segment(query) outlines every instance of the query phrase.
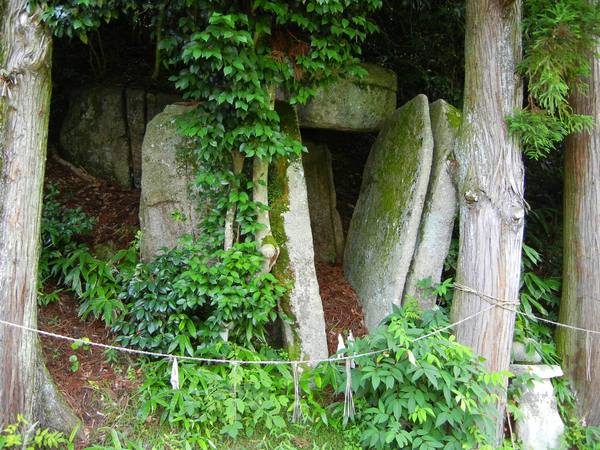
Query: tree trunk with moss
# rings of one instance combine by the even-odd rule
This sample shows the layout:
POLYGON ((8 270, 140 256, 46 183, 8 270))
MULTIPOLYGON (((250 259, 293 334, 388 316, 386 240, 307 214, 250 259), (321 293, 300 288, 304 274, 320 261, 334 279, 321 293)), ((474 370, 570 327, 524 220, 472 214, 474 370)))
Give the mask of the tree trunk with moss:
MULTIPOLYGON (((27 0, 5 0, 0 2, 1 33, 0 38, 0 66, 3 71, 0 81, 0 148, 0 254, 0 319, 31 327, 37 327, 37 271, 40 248, 40 231, 42 196, 51 90, 51 37, 39 22, 39 11, 29 15, 27 0)), ((72 428, 76 420, 59 395, 44 364, 38 335, 0 324, 0 426, 14 421, 19 413, 41 425, 63 430, 72 428)))
MULTIPOLYGON (((587 329, 600 331, 600 185, 598 178, 600 171, 600 130, 598 122, 600 115, 600 61, 595 56, 591 63, 592 70, 587 93, 576 92, 571 101, 575 113, 589 115, 595 118, 597 124, 591 133, 580 133, 567 139, 564 172, 564 229, 563 286, 559 317, 559 321, 587 329)), ((600 389, 600 336, 563 328, 557 328, 558 347, 566 374, 571 380, 576 391, 580 416, 590 425, 600 426, 600 402, 596 399, 600 389)))
MULTIPOLYGON (((504 118, 522 104, 522 88, 516 73, 516 67, 521 56, 521 1, 481 0, 468 0, 466 4, 465 89, 463 120, 455 148, 458 161, 458 192, 460 207, 460 234, 457 282, 491 297, 513 301, 518 298, 519 290, 524 211, 524 172, 520 148, 516 139, 510 136, 504 118)), ((475 352, 486 359, 486 366, 493 371, 508 370, 515 318, 515 312, 496 307, 457 326, 456 333, 458 341, 473 348, 475 352)), ((490 307, 490 303, 483 297, 456 289, 452 307, 452 320, 461 320, 490 307)))

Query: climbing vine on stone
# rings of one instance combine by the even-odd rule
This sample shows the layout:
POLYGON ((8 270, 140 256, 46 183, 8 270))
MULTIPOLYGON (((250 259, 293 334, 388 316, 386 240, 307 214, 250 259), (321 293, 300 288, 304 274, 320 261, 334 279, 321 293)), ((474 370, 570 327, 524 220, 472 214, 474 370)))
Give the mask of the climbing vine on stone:
MULTIPOLYGON (((275 105, 276 98, 297 105, 306 103, 320 87, 342 76, 361 76, 365 72, 359 65, 361 44, 376 27, 367 17, 382 5, 382 0, 307 0, 285 1, 259 0, 239 2, 220 0, 166 0, 155 2, 133 2, 129 0, 46 0, 34 2, 42 7, 43 19, 58 36, 78 37, 85 43, 89 32, 94 31, 103 23, 126 14, 149 23, 157 43, 154 77, 163 68, 171 74, 170 79, 194 108, 179 120, 179 130, 194 144, 179 155, 196 169, 194 192, 202 192, 202 210, 210 210, 204 217, 199 240, 193 248, 215 267, 229 255, 245 254, 250 260, 257 256, 263 260, 260 268, 249 273, 244 265, 234 268, 242 281, 269 273, 280 255, 280 242, 271 230, 269 200, 269 166, 277 161, 299 158, 304 148, 296 136, 290 136, 282 129, 275 105)), ((261 289, 280 297, 289 280, 265 279, 261 289), (281 286, 270 289, 268 283, 281 286)), ((215 330, 229 330, 233 336, 244 336, 244 330, 235 329, 236 324, 217 323, 215 330)), ((214 292, 208 303, 219 306, 223 292, 214 292)), ((131 317, 136 298, 130 298, 127 316, 131 317)), ((206 312, 186 311, 189 316, 207 317, 206 312)), ((215 273, 209 285, 220 277, 215 273)), ((231 311, 225 316, 236 317, 236 313, 231 311)))

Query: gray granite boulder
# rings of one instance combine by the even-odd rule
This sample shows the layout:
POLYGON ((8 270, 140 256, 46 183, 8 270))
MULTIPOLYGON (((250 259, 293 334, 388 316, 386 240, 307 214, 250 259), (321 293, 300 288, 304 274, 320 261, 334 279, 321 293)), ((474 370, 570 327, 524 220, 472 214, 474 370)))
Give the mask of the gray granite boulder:
POLYGON ((184 234, 196 235, 198 224, 202 215, 197 209, 198 201, 195 195, 191 195, 190 184, 193 179, 193 172, 177 156, 177 151, 188 143, 179 135, 174 121, 176 117, 188 111, 191 107, 178 105, 169 105, 164 111, 153 118, 147 126, 142 148, 142 168, 140 208, 140 225, 142 233, 141 244, 141 255, 144 260, 150 260, 162 247, 172 248, 177 244, 177 240, 184 234))
POLYGON ((146 92, 143 88, 111 86, 96 86, 82 89, 74 92, 69 101, 69 107, 60 132, 60 149, 65 159, 83 168, 92 174, 108 181, 115 182, 125 187, 140 187, 141 179, 141 151, 147 122, 163 110, 165 106, 180 100, 177 96, 165 93, 146 92))
POLYGON ((358 132, 371 132, 379 130, 385 121, 394 111, 396 106, 397 78, 395 72, 370 64, 363 64, 368 73, 363 79, 341 79, 320 89, 315 96, 306 106, 299 108, 299 119, 301 128, 311 128, 358 132))
POLYGON ((521 413, 516 422, 516 432, 521 441, 523 450, 552 450, 561 448, 561 438, 564 431, 564 424, 559 414, 551 378, 563 376, 563 372, 560 366, 536 365, 520 365, 512 364, 509 369, 513 374, 518 375, 528 373, 534 376, 533 385, 525 387, 521 396, 518 400, 518 406, 521 413))
POLYGON ((336 207, 336 195, 333 177, 331 153, 326 145, 305 142, 308 152, 303 154, 303 165, 306 182, 315 257, 322 261, 332 263, 343 261, 344 237, 340 215, 336 207))
POLYGON ((124 100, 123 87, 100 86, 74 92, 70 99, 68 111, 62 125, 60 136, 60 150, 64 157, 71 162, 82 167, 95 176, 128 187, 132 185, 131 160, 127 123, 123 106, 124 100))
POLYGON ((392 305, 401 303, 404 287, 414 252, 427 190, 432 162, 433 142, 427 97, 419 95, 399 109, 387 120, 372 148, 365 167, 359 196, 350 225, 344 256, 344 268, 346 276, 361 300, 365 312, 366 326, 372 331, 392 310, 392 305))
MULTIPOLYGON (((272 271, 278 279, 291 285, 291 289, 280 302, 280 306, 290 319, 290 323, 284 323, 284 339, 291 358, 311 359, 324 358, 328 356, 324 315, 314 263, 314 254, 307 191, 303 166, 300 158, 291 161, 279 160, 274 163, 269 175, 269 201, 272 233, 281 252, 272 271)), ((277 102, 277 110, 281 117, 282 129, 288 134, 299 140, 300 136, 296 112, 289 104, 277 102)))
POLYGON ((455 108, 441 99, 430 105, 430 114, 434 144, 433 159, 428 190, 420 226, 418 239, 406 285, 404 296, 416 298, 423 309, 429 309, 435 305, 435 297, 427 290, 420 289, 417 285, 420 280, 429 279, 434 285, 440 282, 445 260, 451 243, 452 235, 457 208, 457 193, 452 179, 453 151, 454 145, 460 123, 460 112, 455 108))

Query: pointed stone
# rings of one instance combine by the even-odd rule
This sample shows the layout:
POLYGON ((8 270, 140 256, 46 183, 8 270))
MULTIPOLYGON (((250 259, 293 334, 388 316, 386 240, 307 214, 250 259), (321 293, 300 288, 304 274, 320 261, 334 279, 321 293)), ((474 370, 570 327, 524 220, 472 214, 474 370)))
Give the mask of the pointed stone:
MULTIPOLYGON (((282 282, 291 284, 291 289, 280 302, 280 306, 290 319, 292 323, 284 323, 284 339, 291 358, 310 359, 326 358, 328 354, 324 316, 314 262, 314 255, 306 183, 301 158, 289 161, 281 159, 272 164, 269 180, 269 204, 271 208, 271 228, 281 252, 273 269, 274 275, 282 282)), ((288 104, 277 102, 277 111, 281 117, 282 130, 299 141, 300 135, 296 111, 288 104)))
POLYGON ((336 206, 336 195, 333 177, 331 153, 326 145, 304 142, 309 152, 303 154, 303 164, 306 181, 314 249, 316 258, 321 261, 331 263, 341 262, 343 258, 344 244, 344 238, 341 219, 336 206))
POLYGON ((460 125, 461 115, 458 110, 443 100, 439 100, 430 105, 430 113, 434 145, 433 160, 428 190, 420 226, 419 235, 408 278, 404 295, 405 299, 409 297, 416 298, 423 309, 429 309, 435 305, 435 297, 426 289, 422 289, 416 286, 420 280, 429 279, 435 285, 440 283, 445 260, 451 243, 452 235, 457 208, 457 194, 452 178, 452 167, 454 163, 453 152, 458 129, 460 125))
POLYGON ((197 210, 198 201, 192 198, 189 187, 194 177, 191 169, 177 159, 177 150, 186 144, 184 138, 180 135, 174 122, 176 117, 189 111, 192 107, 177 105, 169 105, 148 124, 142 147, 142 168, 140 210, 140 226, 142 231, 141 246, 141 258, 148 261, 164 247, 170 248, 175 247, 179 238, 185 234, 196 235, 201 215, 197 210))
POLYGON ((388 119, 372 148, 364 170, 360 193, 350 225, 344 257, 345 274, 360 298, 364 308, 367 328, 372 331, 392 310, 392 305, 400 304, 415 247, 431 169, 433 144, 427 96, 419 95, 399 109, 388 119))

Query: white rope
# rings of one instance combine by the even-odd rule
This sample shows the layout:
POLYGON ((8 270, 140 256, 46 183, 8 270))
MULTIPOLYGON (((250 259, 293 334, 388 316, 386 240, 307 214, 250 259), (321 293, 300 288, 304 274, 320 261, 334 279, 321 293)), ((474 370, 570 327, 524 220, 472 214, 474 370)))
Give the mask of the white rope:
POLYGON ((527 318, 560 327, 577 331, 593 334, 600 334, 600 331, 585 328, 569 324, 559 322, 537 316, 533 314, 520 311, 509 305, 518 305, 519 301, 510 301, 494 297, 480 292, 457 283, 455 283, 454 288, 461 291, 474 294, 484 299, 493 306, 497 306, 505 310, 510 311, 527 318))
MULTIPOLYGON (((213 358, 207 358, 178 355, 177 359, 181 360, 215 364, 261 365, 292 365, 305 364, 313 366, 322 363, 330 362, 333 363, 365 357, 377 355, 388 351, 391 349, 384 349, 355 355, 337 356, 330 358, 323 358, 304 360, 240 360, 213 358)), ((154 352, 107 344, 75 338, 46 331, 18 324, 0 319, 0 324, 49 337, 83 344, 95 347, 127 353, 160 358, 172 359, 175 355, 158 352, 154 352)), ((424 335, 420 336, 412 341, 415 342, 432 336, 452 328, 492 309, 494 305, 488 308, 477 312, 458 321, 440 328, 424 335)))
MULTIPOLYGON (((587 332, 591 334, 600 334, 600 331, 593 330, 554 321, 523 312, 510 306, 519 304, 517 302, 498 298, 485 294, 457 283, 453 287, 458 290, 476 295, 486 300, 491 305, 462 319, 415 338, 413 342, 419 341, 446 331, 487 312, 496 307, 501 308, 531 319, 576 331, 587 332)), ((391 349, 383 349, 354 355, 337 356, 329 358, 322 358, 303 360, 237 360, 217 358, 208 358, 177 355, 178 360, 217 364, 262 365, 289 365, 306 364, 311 366, 326 362, 333 363, 356 359, 381 354, 391 349)), ((54 333, 0 319, 0 324, 49 337, 88 345, 94 347, 113 350, 126 353, 162 358, 172 359, 174 355, 165 353, 142 350, 90 341, 54 333)))

